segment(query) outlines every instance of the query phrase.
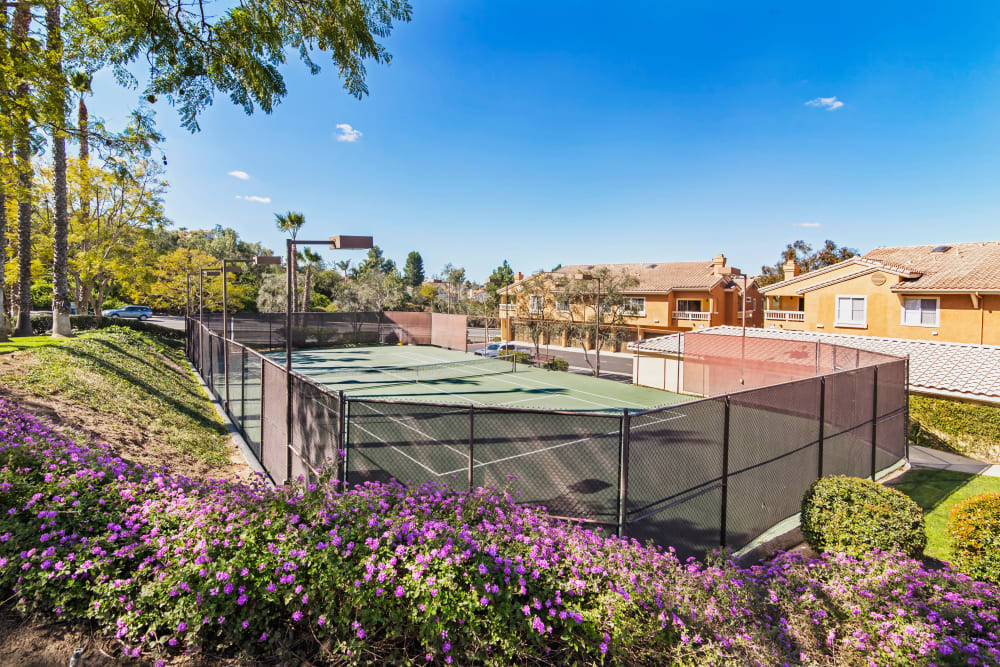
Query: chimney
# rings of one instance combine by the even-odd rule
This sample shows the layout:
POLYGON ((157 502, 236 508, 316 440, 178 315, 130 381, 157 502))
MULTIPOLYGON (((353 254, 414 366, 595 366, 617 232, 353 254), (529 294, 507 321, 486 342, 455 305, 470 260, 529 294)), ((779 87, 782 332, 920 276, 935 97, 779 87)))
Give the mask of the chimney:
POLYGON ((515 273, 514 278, 515 282, 520 281, 524 279, 524 276, 522 272, 519 271, 515 273))
POLYGON ((713 267, 713 273, 716 275, 722 275, 729 272, 724 270, 726 265, 726 257, 721 253, 720 253, 714 257, 712 261, 713 267))
POLYGON ((788 259, 783 266, 784 279, 789 279, 800 275, 800 267, 794 259, 788 259))

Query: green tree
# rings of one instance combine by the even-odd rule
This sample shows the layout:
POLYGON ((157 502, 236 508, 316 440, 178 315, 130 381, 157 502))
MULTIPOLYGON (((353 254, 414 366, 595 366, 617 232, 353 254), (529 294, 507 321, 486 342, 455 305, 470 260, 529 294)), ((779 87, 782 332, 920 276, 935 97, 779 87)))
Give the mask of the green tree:
POLYGON ((407 256, 404 268, 404 281, 406 285, 415 288, 420 286, 423 282, 425 278, 424 267, 422 257, 418 251, 411 251, 407 256))
POLYGON ((835 264, 858 255, 858 250, 844 246, 838 246, 833 240, 826 240, 823 246, 814 252, 811 245, 800 239, 787 245, 785 250, 781 252, 781 259, 774 266, 761 266, 761 275, 757 282, 760 287, 785 280, 784 265, 788 260, 795 260, 799 266, 802 273, 804 273, 835 264))
MULTIPOLYGON (((284 214, 275 214, 276 221, 276 225, 280 231, 287 233, 294 242, 300 229, 305 223, 305 219, 303 214, 298 212, 289 211, 284 214)), ((294 276, 298 276, 296 258, 296 254, 294 251, 287 260, 290 265, 288 268, 294 276)), ((292 284, 292 296, 293 312, 297 303, 298 279, 296 278, 292 284)))
POLYGON ((600 376, 600 353, 605 343, 620 341, 626 317, 631 313, 631 301, 626 292, 638 284, 638 279, 627 271, 613 272, 607 267, 600 267, 587 274, 568 276, 559 288, 569 307, 569 317, 574 326, 569 327, 570 338, 578 342, 595 377, 600 376), (595 354, 595 362, 591 363, 588 350, 591 346, 595 354))
POLYGON ((46 8, 47 53, 51 70, 50 84, 48 88, 52 146, 54 210, 53 223, 52 296, 52 337, 70 336, 72 332, 69 319, 71 307, 68 288, 68 203, 66 140, 66 90, 68 85, 63 76, 63 49, 61 7, 58 1, 50 1, 46 8))
POLYGON ((307 247, 302 250, 301 257, 305 264, 305 274, 302 304, 302 312, 307 312, 311 310, 312 298, 312 280, 313 272, 324 268, 322 258, 318 253, 307 247))
POLYGON ((366 259, 354 269, 352 277, 356 279, 363 279, 367 274, 375 272, 390 273, 396 272, 396 265, 394 261, 390 259, 386 259, 382 250, 379 246, 375 245, 368 252, 366 259))
POLYGON ((485 286, 488 297, 485 305, 492 310, 496 310, 500 302, 498 291, 503 288, 508 286, 514 282, 514 273, 506 258, 501 265, 496 268, 490 276, 485 286))
POLYGON ((448 262, 442 270, 442 278, 447 288, 448 308, 448 313, 454 313, 461 303, 463 287, 467 282, 465 269, 461 267, 457 267, 448 262))
POLYGON ((13 87, 10 104, 11 114, 8 120, 13 138, 13 153, 16 175, 18 278, 15 303, 17 314, 14 330, 16 336, 32 336, 32 331, 30 319, 31 299, 31 234, 33 169, 31 164, 32 142, 30 118, 33 113, 30 82, 35 79, 32 63, 38 58, 35 41, 29 34, 32 17, 32 6, 26 2, 15 4, 9 41, 10 45, 11 72, 14 76, 13 87))

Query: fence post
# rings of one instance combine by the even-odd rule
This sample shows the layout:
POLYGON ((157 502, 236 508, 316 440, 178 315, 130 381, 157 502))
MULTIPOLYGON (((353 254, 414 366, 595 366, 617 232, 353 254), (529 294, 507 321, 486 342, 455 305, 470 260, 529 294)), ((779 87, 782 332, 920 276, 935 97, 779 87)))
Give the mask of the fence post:
POLYGON ((619 537, 623 537, 627 514, 627 503, 629 468, 630 436, 630 422, 631 416, 628 408, 624 408, 620 422, 619 474, 618 479, 619 490, 617 520, 619 537))
POLYGON ((825 419, 825 394, 826 376, 820 377, 820 398, 818 446, 818 472, 817 477, 822 479, 823 473, 824 453, 825 419))
POLYGON ((470 405, 469 410, 469 432, 468 445, 469 449, 468 454, 468 489, 470 493, 474 490, 474 477, 473 473, 474 463, 474 418, 475 410, 474 405, 470 405))
POLYGON ((241 357, 240 410, 240 427, 241 431, 245 430, 244 427, 246 414, 245 409, 246 383, 247 347, 241 347, 241 357))
POLYGON ((731 397, 727 393, 724 403, 724 429, 723 450, 722 473, 721 500, 720 533, 720 546, 726 547, 727 543, 727 520, 728 498, 728 472, 730 437, 730 419, 731 397))
POLYGON ((349 433, 350 425, 349 408, 350 402, 344 395, 343 391, 340 392, 341 415, 343 426, 341 430, 342 448, 344 452, 343 463, 344 467, 343 474, 344 491, 347 489, 349 478, 349 468, 350 446, 349 433))
POLYGON ((909 464, 910 454, 909 432, 910 428, 909 393, 909 355, 907 355, 904 364, 904 440, 905 448, 904 453, 905 459, 909 464))
POLYGON ((878 373, 879 367, 876 365, 873 370, 873 399, 872 408, 873 412, 871 437, 872 441, 871 460, 871 478, 874 482, 876 475, 876 454, 878 410, 878 373))

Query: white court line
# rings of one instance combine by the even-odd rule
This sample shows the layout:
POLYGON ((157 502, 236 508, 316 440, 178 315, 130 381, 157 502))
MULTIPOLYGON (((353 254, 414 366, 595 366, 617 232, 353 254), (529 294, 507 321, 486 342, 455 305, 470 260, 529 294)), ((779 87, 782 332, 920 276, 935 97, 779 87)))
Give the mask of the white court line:
POLYGON ((523 384, 501 377, 495 377, 494 379, 500 382, 504 382, 524 389, 529 389, 557 395, 580 402, 600 407, 606 409, 611 408, 606 404, 599 403, 575 396, 570 393, 562 393, 576 391, 571 389, 563 387, 558 387, 558 385, 548 385, 563 390, 558 392, 556 389, 545 389, 523 384))
MULTIPOLYGON (((564 447, 570 445, 575 444, 596 438, 603 437, 620 433, 618 429, 609 432, 590 436, 540 449, 538 449, 478 464, 474 466, 476 468, 494 464, 535 454, 546 451, 564 447)), ((687 416, 683 414, 678 414, 671 417, 652 422, 636 427, 636 429, 650 426, 685 417, 687 416)), ((467 470, 467 468, 462 468, 457 470, 440 474, 443 475, 450 475, 467 470)))
MULTIPOLYGON (((442 445, 438 440, 414 427, 407 425, 403 419, 397 418, 387 415, 383 412, 375 408, 370 403, 361 403, 365 407, 386 418, 397 423, 401 426, 417 433, 425 438, 429 441, 442 445)), ((464 457, 468 454, 446 444, 445 443, 444 447, 464 457)), ((472 460, 478 463, 482 463, 474 459, 472 460)), ((365 428, 366 432, 372 433, 365 428)))
POLYGON ((439 477, 445 474, 439 473, 413 458, 395 446, 390 444, 380 437, 362 426, 354 423, 354 427, 361 429, 384 444, 388 445, 392 449, 396 451, 408 459, 412 461, 432 474, 439 477))

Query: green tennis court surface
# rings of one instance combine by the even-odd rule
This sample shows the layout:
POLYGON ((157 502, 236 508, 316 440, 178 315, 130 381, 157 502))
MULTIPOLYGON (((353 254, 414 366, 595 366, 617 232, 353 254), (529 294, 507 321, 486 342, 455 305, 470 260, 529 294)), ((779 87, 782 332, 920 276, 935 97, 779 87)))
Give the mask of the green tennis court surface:
MULTIPOLYGON (((293 351, 293 369, 334 391, 343 390, 352 399, 400 400, 444 404, 551 410, 604 414, 620 413, 623 408, 638 411, 692 400, 688 396, 601 379, 519 365, 513 370, 513 364, 504 360, 488 359, 468 353, 427 346, 361 346, 293 351)), ((284 354, 271 352, 270 357, 279 362, 284 362, 284 354)))

